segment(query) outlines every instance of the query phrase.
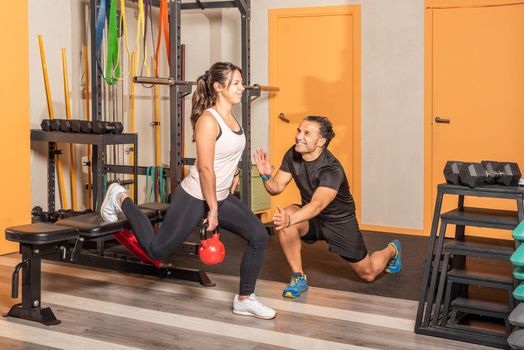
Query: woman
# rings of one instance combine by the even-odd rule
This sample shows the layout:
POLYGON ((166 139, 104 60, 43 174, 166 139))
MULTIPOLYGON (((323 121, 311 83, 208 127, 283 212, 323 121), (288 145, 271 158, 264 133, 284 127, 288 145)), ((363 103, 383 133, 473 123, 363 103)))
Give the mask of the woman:
POLYGON ((233 304, 233 313, 258 317, 264 319, 273 319, 277 312, 258 301, 254 293, 255 285, 262 263, 267 242, 267 233, 264 227, 249 209, 230 193, 239 182, 238 164, 246 142, 242 128, 232 112, 232 105, 240 103, 244 88, 240 68, 230 63, 217 62, 198 79, 197 86, 192 101, 191 119, 197 151, 197 160, 173 195, 163 223, 156 234, 149 220, 128 196, 124 188, 117 184, 111 184, 101 207, 101 216, 105 221, 112 222, 117 221, 117 212, 123 212, 127 217, 134 233, 145 252, 153 259, 164 259, 171 255, 180 244, 185 241, 193 229, 205 218, 209 231, 212 231, 219 225, 226 230, 239 235, 248 241, 240 266, 240 281, 239 294, 235 296, 233 304))

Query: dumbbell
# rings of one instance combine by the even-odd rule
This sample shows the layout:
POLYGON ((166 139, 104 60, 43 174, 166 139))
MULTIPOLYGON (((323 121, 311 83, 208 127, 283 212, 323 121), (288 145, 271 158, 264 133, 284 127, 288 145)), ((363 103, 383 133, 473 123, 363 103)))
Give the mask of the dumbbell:
POLYGON ((43 212, 40 214, 40 218, 41 222, 48 222, 53 223, 57 221, 57 219, 56 212, 54 211, 50 212, 43 212))
POLYGON ((44 131, 59 131, 60 129, 60 120, 58 119, 43 119, 41 123, 41 129, 44 131))
POLYGON ((92 131, 92 126, 89 121, 83 120, 74 119, 70 121, 71 123, 71 131, 75 133, 91 133, 92 131))
POLYGON ((63 132, 70 132, 72 131, 71 126, 71 120, 64 119, 60 119, 59 122, 59 130, 63 132))
POLYGON ((98 134, 105 134, 109 133, 116 134, 121 134, 123 131, 123 124, 119 122, 94 121, 92 123, 92 129, 93 133, 98 134))
POLYGON ((472 188, 480 186, 485 183, 496 183, 508 186, 514 186, 518 185, 521 175, 518 165, 517 163, 503 162, 483 161, 483 163, 467 163, 456 161, 448 161, 444 169, 444 175, 447 182, 455 185, 465 184, 472 188))
POLYGON ((36 206, 32 209, 31 213, 32 217, 40 217, 40 215, 41 215, 43 211, 42 207, 38 206, 36 206))
POLYGON ((81 132, 84 133, 91 133, 93 132, 92 123, 91 121, 82 121, 80 124, 81 128, 81 132))

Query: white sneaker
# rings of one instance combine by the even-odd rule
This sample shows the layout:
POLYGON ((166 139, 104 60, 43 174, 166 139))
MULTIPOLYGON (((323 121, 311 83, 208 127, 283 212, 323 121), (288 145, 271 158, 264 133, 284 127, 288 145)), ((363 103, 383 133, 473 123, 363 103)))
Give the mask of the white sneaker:
POLYGON ((117 183, 112 183, 109 187, 106 193, 106 195, 102 203, 100 210, 100 214, 103 220, 107 222, 116 222, 118 219, 118 213, 122 212, 121 208, 119 204, 118 198, 121 193, 126 193, 126 190, 122 186, 117 183))
POLYGON ((257 299, 255 294, 253 293, 246 299, 240 301, 238 295, 235 296, 233 306, 233 314, 252 316, 263 319, 273 319, 276 315, 276 311, 269 307, 264 305, 257 299))

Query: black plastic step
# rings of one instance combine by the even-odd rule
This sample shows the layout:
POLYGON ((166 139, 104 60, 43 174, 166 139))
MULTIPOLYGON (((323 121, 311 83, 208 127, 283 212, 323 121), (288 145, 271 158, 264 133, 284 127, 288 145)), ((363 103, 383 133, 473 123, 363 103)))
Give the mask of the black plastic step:
POLYGON ((467 269, 454 268, 448 272, 447 277, 457 279, 464 280, 468 280, 468 284, 488 284, 499 285, 502 287, 513 287, 513 281, 511 275, 505 275, 498 273, 486 271, 479 271, 467 269))
POLYGON ((506 319, 511 311, 507 303, 491 301, 486 301, 482 300, 463 297, 458 297, 451 302, 451 310, 459 311, 472 314, 489 316, 506 319))
POLYGON ((445 243, 444 251, 453 254, 469 256, 474 256, 497 259, 503 259, 508 260, 514 251, 514 247, 505 245, 479 242, 464 241, 458 240, 453 240, 445 243))
POLYGON ((446 220, 449 224, 454 224, 470 226, 494 228, 512 230, 517 226, 519 222, 517 212, 515 211, 502 210, 482 208, 470 207, 464 207, 461 209, 458 208, 445 213, 441 214, 441 219, 446 220))

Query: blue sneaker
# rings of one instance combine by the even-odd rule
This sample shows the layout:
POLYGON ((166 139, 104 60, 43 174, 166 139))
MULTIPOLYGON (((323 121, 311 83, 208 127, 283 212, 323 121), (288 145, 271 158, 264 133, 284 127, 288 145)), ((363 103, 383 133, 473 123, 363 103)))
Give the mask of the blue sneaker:
POLYGON ((389 262, 385 269, 385 272, 390 273, 398 273, 401 269, 402 265, 401 254, 401 245, 400 241, 396 240, 394 240, 388 244, 392 246, 396 249, 396 253, 395 255, 389 262))
POLYGON ((290 282, 283 291, 282 294, 283 297, 291 298, 295 298, 299 297, 302 293, 307 291, 308 287, 307 276, 297 272, 293 272, 291 276, 291 280, 290 282))

